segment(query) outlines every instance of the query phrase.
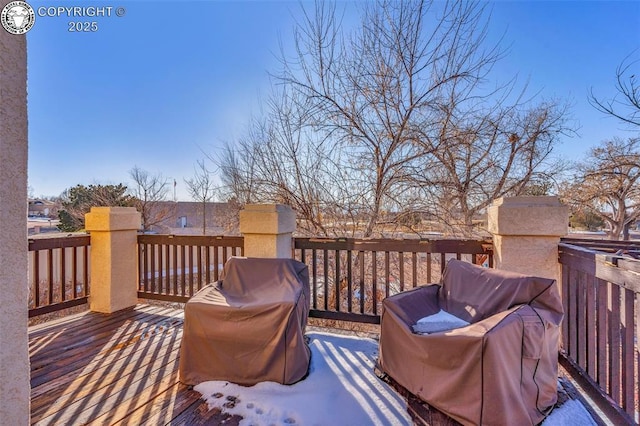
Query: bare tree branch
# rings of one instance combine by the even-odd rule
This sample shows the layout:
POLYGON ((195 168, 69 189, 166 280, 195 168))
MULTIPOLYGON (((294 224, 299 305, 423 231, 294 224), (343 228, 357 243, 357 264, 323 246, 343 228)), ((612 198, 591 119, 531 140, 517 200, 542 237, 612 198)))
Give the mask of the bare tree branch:
POLYGON ((141 214, 143 230, 147 231, 167 218, 171 213, 166 207, 161 208, 161 202, 166 200, 167 194, 169 189, 167 179, 160 174, 153 175, 135 165, 129 172, 129 174, 135 185, 129 189, 130 194, 134 199, 133 204, 141 214))
POLYGON ((616 79, 615 88, 617 92, 612 99, 601 98, 597 96, 591 87, 588 99, 591 105, 599 111, 603 113, 611 116, 635 128, 640 127, 640 59, 632 60, 633 53, 626 57, 616 69, 616 79))
POLYGON ((202 207, 202 234, 206 235, 207 224, 206 219, 207 203, 213 200, 216 189, 215 183, 209 171, 206 167, 204 160, 199 160, 194 168, 194 176, 189 179, 185 179, 185 183, 187 187, 187 191, 194 201, 200 202, 202 207))
POLYGON ((302 220, 304 231, 330 235, 340 232, 367 237, 387 232, 389 218, 412 217, 412 211, 445 218, 452 228, 472 230, 473 218, 498 196, 523 194, 539 175, 552 175, 551 154, 558 135, 568 131, 565 109, 553 101, 534 105, 515 89, 515 79, 505 84, 488 84, 493 65, 505 55, 498 44, 487 43, 488 18, 483 4, 464 1, 439 2, 382 0, 363 3, 361 24, 353 31, 345 31, 335 5, 317 1, 313 10, 303 10, 303 20, 294 28, 295 52, 293 58, 282 52, 282 69, 273 75, 277 85, 264 116, 250 123, 247 134, 224 152, 219 161, 227 198, 250 202, 285 202, 294 206, 302 220))
POLYGON ((599 217, 609 225, 609 238, 614 239, 629 239, 629 226, 640 218, 640 138, 635 138, 624 140, 616 138, 591 149, 589 155, 584 161, 577 164, 572 182, 563 193, 563 199, 576 211, 591 214, 599 217))

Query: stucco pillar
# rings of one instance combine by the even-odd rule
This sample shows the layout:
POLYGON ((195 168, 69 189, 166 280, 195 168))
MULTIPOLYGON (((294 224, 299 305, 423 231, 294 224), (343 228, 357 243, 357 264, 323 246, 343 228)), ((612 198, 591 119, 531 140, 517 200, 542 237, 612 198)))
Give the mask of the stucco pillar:
POLYGON ((488 210, 488 231, 493 234, 495 268, 502 269, 532 275, 555 279, 560 283, 560 269, 558 261, 558 244, 561 237, 567 235, 569 215, 567 207, 561 204, 557 197, 549 196, 542 197, 506 197, 496 200, 488 210))
POLYGON ((275 258, 291 258, 292 252, 292 235, 296 227, 296 219, 295 214, 289 206, 277 204, 252 204, 246 206, 240 213, 240 231, 244 236, 244 255, 248 257, 275 258))
MULTIPOLYGON (((28 351, 28 270, 27 213, 27 91, 26 87, 27 73, 26 40, 25 35, 13 35, 0 28, 0 295, 0 425, 28 425, 30 421, 30 367, 28 351)), ((8 1, 0 1, 0 10, 6 5, 8 1)))
POLYGON ((141 226, 141 214, 131 207, 92 207, 90 213, 85 214, 85 229, 91 234, 91 284, 89 301, 90 309, 96 312, 111 313, 137 304, 137 232, 141 226))

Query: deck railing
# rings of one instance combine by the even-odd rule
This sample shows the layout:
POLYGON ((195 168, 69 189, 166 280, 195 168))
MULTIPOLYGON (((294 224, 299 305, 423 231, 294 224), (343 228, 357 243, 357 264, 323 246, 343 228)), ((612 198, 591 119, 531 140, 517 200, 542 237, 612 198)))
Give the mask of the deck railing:
POLYGON ((139 284, 138 297, 143 298, 179 302, 184 303, 196 292, 206 284, 217 280, 224 264, 229 257, 243 255, 243 237, 213 236, 144 235, 138 235, 139 284))
MULTIPOLYGON (((295 238, 293 256, 309 265, 311 292, 311 317, 370 323, 380 323, 381 301, 388 296, 420 285, 439 281, 447 259, 454 258, 488 266, 493 266, 492 247, 491 241, 456 240, 366 239, 329 239, 295 238)), ((138 235, 138 258, 139 270, 138 297, 143 298, 184 303, 205 284, 217 280, 224 264, 230 256, 243 255, 243 237, 207 236, 138 235)), ((90 236, 84 236, 38 239, 30 240, 31 297, 29 315, 34 316, 88 303, 90 273, 89 264, 90 236)))
POLYGON ((562 296, 565 313, 562 331, 561 362, 573 372, 572 376, 584 379, 583 385, 593 396, 601 401, 601 407, 625 422, 638 422, 638 370, 640 330, 638 324, 640 313, 640 260, 636 260, 631 256, 640 253, 640 244, 636 243, 592 240, 574 240, 564 239, 559 247, 559 260, 562 267, 562 296))
POLYGON ((29 303, 29 318, 43 314, 53 312, 87 303, 89 291, 90 263, 89 259, 90 239, 89 235, 63 237, 29 239, 29 286, 30 290, 29 303))
POLYGON ((381 300, 390 295, 425 284, 438 282, 447 260, 453 258, 493 267, 492 241, 460 240, 371 239, 330 239, 296 238, 294 244, 294 257, 307 264, 309 268, 311 291, 311 305, 310 316, 319 318, 370 323, 380 323, 381 300))
MULTIPOLYGON (((309 265, 312 302, 310 315, 314 317, 372 323, 380 323, 380 303, 384 297, 420 285, 438 281, 447 259, 456 258, 493 266, 491 241, 449 240, 438 240, 432 241, 383 239, 377 240, 295 238, 294 244, 294 257, 309 265), (325 298, 325 283, 328 290, 325 298)), ((148 235, 138 235, 139 267, 140 275, 138 297, 184 303, 205 284, 217 280, 224 264, 231 255, 243 255, 243 237, 148 235)))
MULTIPOLYGON (((632 259, 640 254, 640 243, 563 239, 559 246, 559 261, 562 268, 561 289, 565 315, 562 327, 561 363, 610 417, 619 419, 620 423, 638 423, 640 356, 640 260, 632 259)), ((311 317, 379 324, 382 299, 388 296, 423 284, 438 282, 447 260, 453 258, 493 267, 492 241, 457 240, 329 239, 295 238, 293 256, 309 266, 311 293, 311 317)), ((184 303, 205 284, 218 279, 223 265, 230 256, 244 254, 243 237, 150 235, 138 235, 139 297, 184 303)), ((29 318, 87 303, 90 290, 90 236, 83 235, 70 237, 29 239, 29 318)))

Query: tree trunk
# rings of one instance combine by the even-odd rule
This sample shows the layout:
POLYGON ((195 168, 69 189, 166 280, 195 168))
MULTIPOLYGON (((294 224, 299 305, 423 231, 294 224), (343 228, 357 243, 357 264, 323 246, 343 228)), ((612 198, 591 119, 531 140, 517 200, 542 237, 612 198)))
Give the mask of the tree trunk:
POLYGON ((203 228, 203 235, 206 235, 206 201, 204 201, 203 204, 202 212, 203 216, 202 220, 203 228))
POLYGON ((622 234, 622 239, 626 241, 628 241, 630 238, 630 228, 631 222, 628 222, 624 224, 622 234))
POLYGON ((620 221, 613 221, 611 224, 611 229, 609 233, 609 239, 612 240, 619 240, 624 228, 624 224, 619 222, 620 221))
POLYGON ((364 233, 362 237, 364 238, 368 238, 372 236, 375 226, 378 220, 380 210, 380 206, 381 202, 379 198, 377 198, 373 207, 373 211, 369 212, 369 219, 364 233))

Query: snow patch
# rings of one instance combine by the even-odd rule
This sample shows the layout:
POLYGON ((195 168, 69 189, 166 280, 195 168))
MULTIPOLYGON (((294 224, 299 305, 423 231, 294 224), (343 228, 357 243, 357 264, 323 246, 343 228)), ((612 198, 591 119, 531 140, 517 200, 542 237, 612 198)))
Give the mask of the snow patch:
MULTIPOLYGON (((308 333, 312 355, 309 375, 303 380, 293 385, 287 386, 272 382, 263 382, 251 387, 242 386, 224 381, 212 381, 199 384, 194 389, 202 394, 210 409, 217 407, 229 414, 242 416, 241 426, 365 425, 412 425, 405 401, 388 385, 376 377, 373 371, 378 354, 378 345, 375 340, 320 332, 308 333)), ((589 414, 579 401, 570 400, 554 410, 544 422, 542 426, 595 425, 589 414)))

